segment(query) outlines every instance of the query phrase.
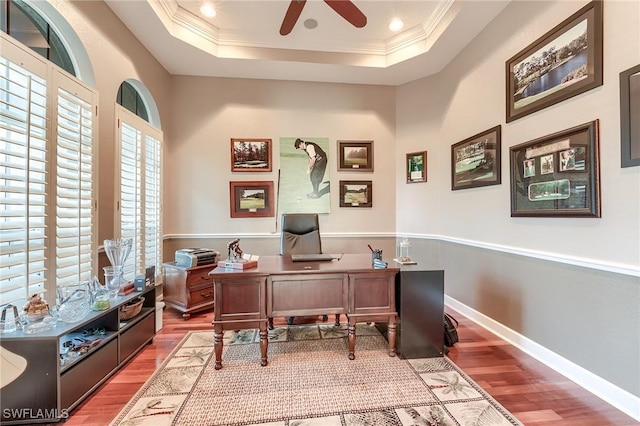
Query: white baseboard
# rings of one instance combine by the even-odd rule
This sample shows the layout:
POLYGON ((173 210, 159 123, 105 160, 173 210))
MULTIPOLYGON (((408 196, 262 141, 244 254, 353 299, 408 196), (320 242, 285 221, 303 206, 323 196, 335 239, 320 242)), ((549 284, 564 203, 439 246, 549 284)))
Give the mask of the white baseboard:
POLYGON ((583 388, 636 420, 640 422, 640 398, 618 387, 587 370, 518 333, 513 330, 462 303, 450 297, 445 295, 445 304, 494 334, 571 380, 583 388))

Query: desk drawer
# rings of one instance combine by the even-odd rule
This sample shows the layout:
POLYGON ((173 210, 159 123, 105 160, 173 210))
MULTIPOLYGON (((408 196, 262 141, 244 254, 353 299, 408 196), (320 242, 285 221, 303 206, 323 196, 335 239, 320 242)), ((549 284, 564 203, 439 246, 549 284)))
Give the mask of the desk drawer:
POLYGON ((283 315, 311 314, 315 312, 324 314, 333 313, 346 313, 348 306, 348 280, 346 275, 340 274, 325 274, 321 275, 307 275, 302 279, 298 277, 272 277, 268 283, 269 288, 268 307, 267 311, 276 316, 283 315))
POLYGON ((195 287, 199 287, 205 284, 210 284, 208 285, 213 286, 213 280, 208 276, 210 270, 214 268, 214 265, 212 265, 211 269, 206 268, 198 270, 192 271, 188 271, 187 278, 187 287, 192 291, 195 287))
POLYGON ((189 294, 190 298, 189 305, 194 306, 202 303, 213 302, 214 289, 212 279, 211 281, 199 286, 191 286, 189 294))

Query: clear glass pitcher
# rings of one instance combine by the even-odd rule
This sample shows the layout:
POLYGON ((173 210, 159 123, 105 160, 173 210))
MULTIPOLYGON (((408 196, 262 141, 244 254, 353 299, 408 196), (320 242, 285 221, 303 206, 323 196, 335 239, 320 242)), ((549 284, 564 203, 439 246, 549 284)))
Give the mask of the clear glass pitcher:
POLYGON ((77 284, 58 287, 58 315, 59 319, 65 322, 72 323, 79 321, 85 317, 91 311, 91 296, 89 282, 84 281, 77 284))

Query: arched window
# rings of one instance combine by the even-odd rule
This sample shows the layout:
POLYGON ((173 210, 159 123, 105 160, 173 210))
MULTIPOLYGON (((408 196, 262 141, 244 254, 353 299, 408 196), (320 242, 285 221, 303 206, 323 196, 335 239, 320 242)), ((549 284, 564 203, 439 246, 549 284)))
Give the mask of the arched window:
MULTIPOLYGON (((157 109, 150 94, 141 82, 134 80, 129 80, 122 83, 118 91, 116 101, 120 106, 116 107, 116 114, 118 133, 118 142, 116 163, 119 169, 117 173, 119 179, 115 196, 118 201, 117 205, 116 228, 117 234, 125 238, 132 238, 134 243, 132 252, 125 264, 125 276, 132 279, 138 274, 143 273, 147 267, 162 264, 162 220, 161 216, 162 186, 162 132, 151 124, 158 122, 157 109)), ((156 268, 156 276, 160 274, 160 268, 156 268)))
POLYGON ((47 21, 36 12, 33 8, 23 1, 19 0, 2 0, 0 3, 2 7, 0 11, 0 25, 3 31, 15 39, 21 42, 43 57, 57 65, 72 75, 76 76, 75 70, 70 56, 58 35, 47 21))
POLYGON ((126 81, 120 85, 117 95, 117 103, 149 123, 148 113, 141 96, 133 86, 133 85, 126 81))

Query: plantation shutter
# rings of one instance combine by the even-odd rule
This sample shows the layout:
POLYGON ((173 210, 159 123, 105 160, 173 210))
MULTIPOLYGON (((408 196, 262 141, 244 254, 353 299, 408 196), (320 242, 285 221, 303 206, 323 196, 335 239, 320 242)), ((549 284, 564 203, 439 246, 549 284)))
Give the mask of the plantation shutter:
POLYGON ((46 270, 47 156, 47 68, 46 63, 30 56, 20 59, 20 65, 14 58, 21 52, 12 44, 3 42, 0 60, 0 304, 22 302, 30 295, 45 292, 46 270))
POLYGON ((71 81, 60 76, 57 96, 56 193, 56 277, 58 286, 74 284, 82 280, 90 280, 93 269, 93 232, 92 221, 94 183, 94 173, 93 166, 95 151, 93 134, 94 122, 92 100, 92 94, 87 91, 82 91, 71 81))
POLYGON ((55 287, 90 278, 96 255, 93 248, 95 214, 93 203, 95 188, 93 176, 95 117, 94 110, 97 94, 61 69, 4 34, 0 34, 0 304, 11 303, 21 305, 31 294, 53 292, 53 296, 47 296, 51 305, 55 302, 55 287))
MULTIPOLYGON (((144 268, 155 265, 159 266, 162 262, 162 255, 161 244, 162 240, 161 203, 161 145, 158 139, 150 135, 146 135, 145 154, 145 216, 144 221, 145 225, 144 264, 144 268)), ((159 274, 160 270, 156 270, 156 274, 159 274)))
POLYGON ((162 257, 161 244, 161 144, 158 130, 154 129, 145 121, 117 105, 119 113, 120 139, 120 165, 119 184, 120 192, 119 219, 120 237, 133 239, 132 251, 125 264, 124 273, 126 278, 131 279, 144 272, 145 267, 153 265, 160 266, 162 257))

